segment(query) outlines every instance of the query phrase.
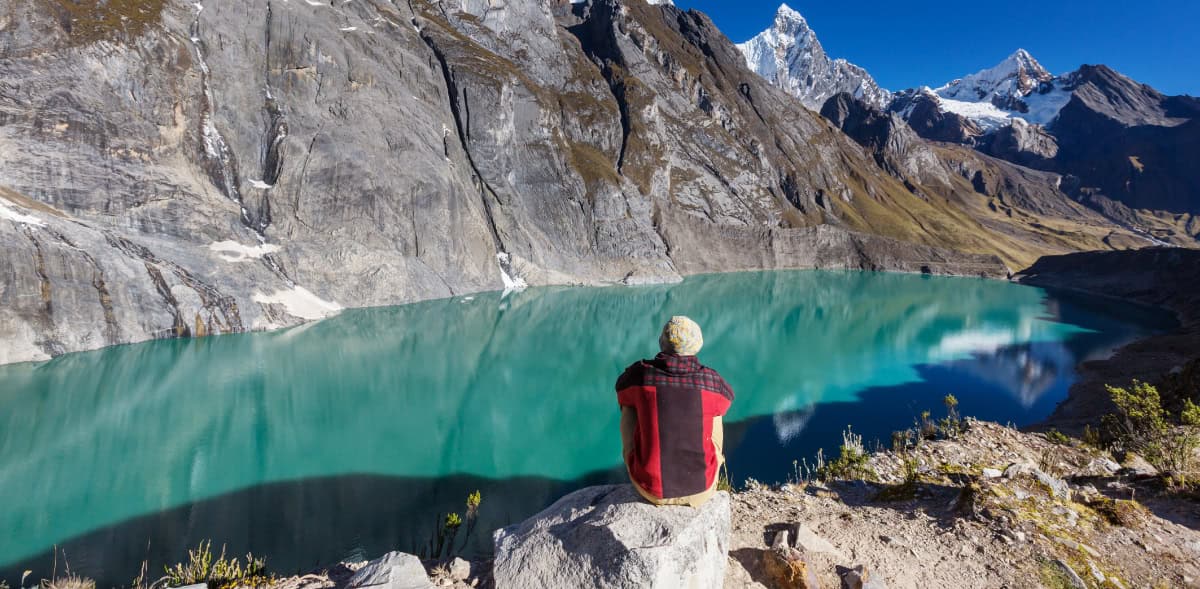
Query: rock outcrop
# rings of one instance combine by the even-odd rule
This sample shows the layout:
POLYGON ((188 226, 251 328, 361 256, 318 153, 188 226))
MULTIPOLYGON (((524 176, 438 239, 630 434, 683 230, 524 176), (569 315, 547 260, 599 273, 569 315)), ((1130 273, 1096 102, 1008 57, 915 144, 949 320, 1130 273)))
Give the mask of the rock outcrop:
POLYGON ((350 578, 346 585, 346 589, 430 589, 434 588, 420 559, 414 555, 400 552, 391 552, 367 563, 350 578))
POLYGON ((498 530, 495 534, 494 580, 497 587, 696 588, 721 586, 725 577, 730 529, 730 496, 722 491, 699 509, 684 506, 658 507, 645 502, 629 484, 585 488, 568 495, 523 523, 498 530))

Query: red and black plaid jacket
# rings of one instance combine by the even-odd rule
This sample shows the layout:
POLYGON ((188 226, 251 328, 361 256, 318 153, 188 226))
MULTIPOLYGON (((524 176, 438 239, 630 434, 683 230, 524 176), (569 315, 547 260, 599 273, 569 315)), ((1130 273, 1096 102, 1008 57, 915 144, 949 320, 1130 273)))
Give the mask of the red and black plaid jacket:
POLYGON ((661 353, 653 359, 635 362, 617 379, 616 388, 620 406, 633 408, 637 414, 637 427, 632 454, 626 460, 631 477, 644 489, 659 498, 668 499, 690 496, 707 490, 717 478, 718 455, 711 439, 713 419, 726 413, 734 398, 734 392, 717 372, 700 364, 696 357, 661 353))

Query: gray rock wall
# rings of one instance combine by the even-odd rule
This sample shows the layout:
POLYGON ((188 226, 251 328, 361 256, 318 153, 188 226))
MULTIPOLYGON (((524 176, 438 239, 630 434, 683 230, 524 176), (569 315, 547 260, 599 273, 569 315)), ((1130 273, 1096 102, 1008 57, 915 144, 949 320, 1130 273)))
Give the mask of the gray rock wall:
POLYGON ((508 269, 532 284, 637 283, 676 280, 686 273, 766 268, 841 267, 999 275, 1004 266, 961 238, 964 229, 912 219, 922 199, 902 189, 850 139, 748 70, 737 50, 703 15, 663 5, 605 0, 576 5, 560 2, 283 2, 127 2, 15 0, 0 9, 0 243, 0 362, 44 359, 68 352, 155 338, 197 336, 294 325, 351 307, 393 304, 504 287, 497 254, 510 254, 508 269), (922 244, 895 248, 895 239, 922 244))

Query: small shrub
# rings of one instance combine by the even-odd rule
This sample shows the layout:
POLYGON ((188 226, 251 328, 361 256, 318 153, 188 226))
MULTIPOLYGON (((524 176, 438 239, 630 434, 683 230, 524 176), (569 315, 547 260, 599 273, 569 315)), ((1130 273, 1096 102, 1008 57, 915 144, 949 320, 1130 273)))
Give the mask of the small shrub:
POLYGON ((943 402, 947 411, 947 416, 939 421, 937 431, 944 439, 957 439, 959 435, 963 430, 963 423, 958 410, 958 400, 954 395, 949 394, 944 397, 943 402))
POLYGON ((469 494, 466 501, 465 523, 462 516, 455 512, 438 516, 439 520, 431 537, 424 547, 416 551, 422 559, 449 559, 465 548, 476 525, 479 511, 482 501, 481 494, 478 490, 469 494), (466 524, 466 530, 463 536, 461 545, 456 545, 455 541, 464 523, 466 524))
POLYGON ((1043 434, 1047 440, 1055 444, 1068 446, 1071 445, 1071 438, 1056 429, 1052 428, 1043 434))
POLYGON ((826 464, 819 471, 819 477, 824 480, 832 479, 853 480, 875 478, 875 474, 867 465, 870 456, 865 452, 862 442, 862 436, 853 433, 849 425, 843 433, 843 442, 840 448, 840 453, 837 459, 826 464))
POLYGON ((1136 452, 1161 472, 1169 473, 1169 483, 1187 488, 1191 483, 1193 456, 1196 449, 1200 447, 1200 407, 1187 398, 1183 400, 1180 415, 1180 426, 1176 427, 1168 421, 1169 415, 1162 405, 1161 399, 1156 387, 1134 380, 1130 389, 1106 386, 1118 413, 1105 416, 1105 424, 1116 443, 1122 450, 1136 452))
POLYGON ((947 417, 956 422, 960 421, 960 417, 957 409, 958 405, 958 400, 954 395, 949 394, 944 397, 943 402, 947 409, 947 417))
POLYGON ((1097 450, 1106 450, 1106 446, 1102 441, 1100 433, 1098 429, 1094 428, 1090 425, 1085 425, 1082 435, 1082 441, 1085 445, 1097 450))

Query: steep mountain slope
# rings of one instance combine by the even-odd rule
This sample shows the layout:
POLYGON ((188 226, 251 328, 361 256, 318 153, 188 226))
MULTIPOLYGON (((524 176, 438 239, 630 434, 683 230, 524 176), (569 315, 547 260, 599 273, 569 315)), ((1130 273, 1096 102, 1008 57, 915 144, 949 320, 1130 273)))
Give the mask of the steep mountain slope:
MULTIPOLYGON (((702 14, 642 0, 532 3, 358 1, 331 5, 307 2, 189 3, 178 0, 16 0, 0 8, 0 151, 7 164, 0 173, 0 362, 48 358, 66 352, 152 338, 198 336, 292 325, 356 306, 382 305, 527 284, 585 284, 676 280, 688 273, 767 268, 845 267, 1001 276, 1042 253, 1066 251, 1076 243, 1010 227, 972 182, 985 166, 951 162, 920 144, 896 157, 875 154, 747 68, 742 53, 702 14)), ((1013 172, 1011 194, 1029 192, 1013 172)))
POLYGON ((839 93, 846 92, 874 106, 885 107, 890 100, 890 93, 880 87, 865 70, 843 59, 829 59, 816 35, 802 15, 785 4, 781 4, 776 13, 773 26, 738 47, 745 56, 747 64, 752 70, 799 99, 810 109, 817 110, 831 97, 839 93))
POLYGON ((1031 263, 1046 253, 1144 246, 1148 242, 1144 235, 1117 224, 1077 202, 1062 189, 1060 176, 1027 168, 983 154, 966 146, 927 143, 896 113, 883 112, 847 94, 840 94, 827 101, 821 113, 872 154, 879 165, 904 183, 909 190, 931 199, 944 199, 947 208, 963 211, 988 230, 980 235, 988 235, 991 248, 1014 266, 1031 263))

